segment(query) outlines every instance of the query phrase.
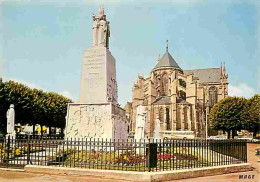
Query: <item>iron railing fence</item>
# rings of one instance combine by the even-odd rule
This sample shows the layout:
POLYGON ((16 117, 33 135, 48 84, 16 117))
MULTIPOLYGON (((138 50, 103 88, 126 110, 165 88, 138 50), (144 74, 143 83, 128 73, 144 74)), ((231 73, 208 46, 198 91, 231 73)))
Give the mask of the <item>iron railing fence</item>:
POLYGON ((0 166, 16 166, 21 167, 27 164, 47 166, 59 166, 73 168, 105 169, 112 170, 135 171, 162 171, 195 168, 243 163, 247 162, 247 148, 246 141, 236 140, 203 140, 191 139, 151 140, 127 140, 95 139, 91 138, 81 139, 64 139, 66 140, 54 139, 50 140, 46 139, 24 139, 2 138, 0 141, 0 166))

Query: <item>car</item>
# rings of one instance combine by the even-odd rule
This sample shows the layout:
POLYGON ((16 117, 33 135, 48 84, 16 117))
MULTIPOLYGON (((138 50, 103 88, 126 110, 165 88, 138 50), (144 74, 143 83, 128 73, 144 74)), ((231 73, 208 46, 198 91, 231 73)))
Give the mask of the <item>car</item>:
POLYGON ((194 133, 193 131, 166 131, 165 133, 164 131, 163 138, 166 139, 193 139, 195 138, 194 133))
POLYGON ((213 140, 223 140, 227 139, 227 137, 223 135, 218 135, 214 136, 211 136, 206 139, 213 140))
MULTIPOLYGON (((260 143, 260 139, 256 138, 254 138, 250 141, 253 143, 260 143)), ((259 150, 260 150, 260 149, 259 148, 259 150)), ((260 155, 260 154, 259 153, 259 155, 260 155)))
POLYGON ((240 140, 245 140, 249 142, 252 141, 253 138, 252 137, 244 136, 236 136, 235 139, 240 140))

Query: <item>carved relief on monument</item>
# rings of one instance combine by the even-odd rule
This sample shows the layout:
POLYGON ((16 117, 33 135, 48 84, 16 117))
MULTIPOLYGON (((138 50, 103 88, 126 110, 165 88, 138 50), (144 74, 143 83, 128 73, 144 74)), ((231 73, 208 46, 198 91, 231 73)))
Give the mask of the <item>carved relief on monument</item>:
POLYGON ((127 122, 124 110, 114 105, 106 104, 93 105, 81 104, 69 104, 69 110, 67 123, 66 130, 66 138, 102 138, 127 139, 127 122))
POLYGON ((112 126, 108 126, 109 122, 110 114, 109 105, 71 105, 70 107, 69 114, 69 118, 67 124, 67 129, 66 134, 67 138, 74 137, 72 138, 83 137, 83 138, 90 137, 104 137, 105 131, 107 131, 107 127, 111 127, 112 126))
POLYGON ((115 78, 113 77, 111 77, 108 82, 107 87, 107 101, 110 102, 114 102, 112 103, 116 102, 117 104, 117 83, 115 78))

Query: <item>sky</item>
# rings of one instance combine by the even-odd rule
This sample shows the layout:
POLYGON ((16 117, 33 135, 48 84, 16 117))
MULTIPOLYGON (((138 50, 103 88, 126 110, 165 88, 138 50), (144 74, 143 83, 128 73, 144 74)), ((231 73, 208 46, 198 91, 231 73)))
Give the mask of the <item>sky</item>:
POLYGON ((132 87, 138 75, 148 76, 156 64, 158 56, 165 54, 166 40, 169 39, 169 51, 180 67, 184 70, 191 69, 220 67, 221 62, 225 61, 229 84, 229 96, 242 96, 248 98, 256 93, 260 93, 260 24, 260 0, 216 0, 206 1, 202 0, 142 1, 127 1, 113 0, 109 1, 85 0, 7 0, 0 0, 0 76, 6 80, 14 80, 35 88, 56 92, 71 98, 76 102, 79 98, 81 68, 83 52, 92 45, 92 13, 97 14, 99 6, 103 4, 107 18, 110 23, 110 50, 116 61, 119 103, 123 107, 127 101, 131 101, 132 93, 132 87))

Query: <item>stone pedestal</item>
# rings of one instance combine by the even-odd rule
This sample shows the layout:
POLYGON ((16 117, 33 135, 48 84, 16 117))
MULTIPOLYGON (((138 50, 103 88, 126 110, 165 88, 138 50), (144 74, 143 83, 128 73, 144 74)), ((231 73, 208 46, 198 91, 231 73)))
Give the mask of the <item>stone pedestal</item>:
POLYGON ((82 62, 82 72, 80 90, 80 103, 93 104, 105 103, 110 102, 117 105, 117 92, 116 71, 115 60, 108 49, 106 47, 98 46, 94 46, 85 51, 82 62))
POLYGON ((117 106, 110 103, 105 103, 103 104, 69 104, 68 107, 67 118, 66 129, 66 133, 65 138, 105 138, 114 140, 122 139, 127 140, 127 121, 125 115, 125 111, 121 108, 117 106))

